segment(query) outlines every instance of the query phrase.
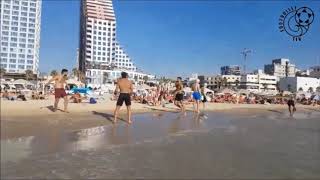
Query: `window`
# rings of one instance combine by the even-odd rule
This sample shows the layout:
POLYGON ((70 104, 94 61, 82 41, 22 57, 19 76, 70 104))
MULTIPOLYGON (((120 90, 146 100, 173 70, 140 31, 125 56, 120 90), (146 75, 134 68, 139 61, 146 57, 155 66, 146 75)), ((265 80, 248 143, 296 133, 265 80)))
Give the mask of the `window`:
POLYGON ((25 23, 21 22, 20 25, 24 27, 27 27, 27 23, 25 23))
POLYGON ((32 44, 28 44, 28 48, 34 48, 34 45, 32 44))
POLYGON ((21 48, 25 48, 27 46, 24 44, 19 44, 20 49, 21 48))
POLYGON ((25 58, 25 55, 23 54, 19 54, 19 58, 25 58))
POLYGON ((16 63, 16 60, 14 59, 10 59, 10 63, 16 63))
POLYGON ((33 66, 29 66, 28 64, 27 69, 29 70, 33 69, 33 66))
POLYGON ((10 63, 9 68, 16 68, 16 65, 11 64, 10 63))
POLYGON ((27 60, 27 64, 33 64, 33 60, 27 60))
POLYGON ((29 59, 32 59, 33 57, 33 55, 27 55, 28 60, 29 59))
POLYGON ((18 65, 18 69, 24 69, 26 67, 23 65, 18 65))

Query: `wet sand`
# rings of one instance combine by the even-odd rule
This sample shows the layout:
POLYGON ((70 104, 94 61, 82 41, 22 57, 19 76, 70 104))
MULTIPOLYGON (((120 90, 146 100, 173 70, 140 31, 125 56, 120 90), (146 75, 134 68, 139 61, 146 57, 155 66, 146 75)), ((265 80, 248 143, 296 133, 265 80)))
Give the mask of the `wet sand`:
MULTIPOLYGON (((89 104, 86 102, 79 104, 70 103, 69 106, 70 113, 64 113, 60 111, 52 112, 52 104, 53 100, 52 97, 48 100, 39 101, 33 100, 24 102, 22 101, 7 101, 1 100, 1 139, 17 138, 27 136, 33 136, 52 129, 56 129, 66 131, 70 131, 107 125, 111 123, 113 111, 116 102, 106 99, 101 101, 97 104, 89 104)), ((206 109, 208 111, 225 111, 236 112, 240 109, 246 109, 252 113, 258 113, 259 109, 270 111, 274 111, 287 112, 287 105, 236 104, 208 103, 206 109)), ((142 104, 134 103, 132 108, 134 114, 150 112, 180 112, 173 104, 168 104, 165 108, 159 107, 152 107, 142 104)), ((319 107, 305 106, 301 106, 297 105, 298 110, 308 109, 312 110, 319 111, 319 107)), ((123 107, 120 115, 122 119, 126 119, 125 112, 125 108, 123 107)), ((190 103, 187 107, 188 111, 192 111, 192 106, 190 103)), ((60 108, 62 107, 62 103, 60 103, 60 108)))
MULTIPOLYGON (((293 118, 289 117, 286 109, 234 109, 228 112, 224 111, 207 112, 198 116, 188 111, 186 118, 179 113, 157 111, 153 113, 136 114, 134 118, 135 122, 131 125, 121 122, 114 126, 107 122, 108 116, 100 115, 101 119, 94 119, 94 121, 101 121, 101 125, 80 130, 76 128, 62 128, 68 125, 42 125, 51 127, 32 135, 18 138, 7 138, 1 140, 1 178, 71 178, 75 179, 84 178, 178 178, 224 178, 249 179, 275 178, 320 179, 320 113, 317 109, 307 108, 300 108, 293 118)), ((63 115, 57 120, 57 124, 68 124, 63 115)), ((83 123, 89 123, 89 119, 83 118, 83 123)))

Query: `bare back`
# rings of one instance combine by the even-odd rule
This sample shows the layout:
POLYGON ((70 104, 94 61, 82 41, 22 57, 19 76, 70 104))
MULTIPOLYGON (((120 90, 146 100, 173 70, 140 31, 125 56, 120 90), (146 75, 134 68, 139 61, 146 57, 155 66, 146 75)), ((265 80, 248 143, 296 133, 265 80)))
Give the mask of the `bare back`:
POLYGON ((132 82, 126 78, 122 78, 118 80, 117 85, 117 89, 120 89, 120 93, 132 93, 133 89, 132 82))

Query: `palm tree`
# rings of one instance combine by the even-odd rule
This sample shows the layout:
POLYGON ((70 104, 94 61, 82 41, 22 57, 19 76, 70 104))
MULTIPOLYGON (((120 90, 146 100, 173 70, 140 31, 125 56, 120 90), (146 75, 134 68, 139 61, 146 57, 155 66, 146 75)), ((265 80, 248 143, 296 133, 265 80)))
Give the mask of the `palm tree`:
POLYGON ((302 91, 303 91, 303 88, 301 87, 297 90, 302 91))
POLYGON ((311 87, 309 87, 308 91, 312 93, 313 92, 313 88, 311 87))
POLYGON ((77 68, 73 68, 72 71, 72 75, 73 77, 77 77, 77 81, 78 79, 78 73, 79 73, 77 68))
POLYGON ((135 83, 136 82, 138 81, 138 76, 134 76, 135 83))
POLYGON ((316 89, 316 92, 320 92, 320 87, 319 85, 316 89))
POLYGON ((57 70, 52 70, 50 74, 50 76, 54 77, 54 76, 58 75, 58 74, 57 70))
POLYGON ((149 78, 147 77, 149 76, 144 76, 143 79, 145 83, 147 82, 149 78))
POLYGON ((25 73, 26 78, 27 82, 30 78, 33 78, 33 71, 31 70, 26 70, 25 73))
POLYGON ((109 77, 109 73, 105 72, 103 72, 103 84, 107 84, 106 83, 109 77))
POLYGON ((228 84, 228 82, 226 77, 224 77, 222 81, 222 84, 225 88, 228 84))
POLYGON ((238 88, 240 81, 238 80, 236 80, 235 83, 236 88, 238 88))
POLYGON ((6 69, 4 68, 0 68, 0 77, 3 77, 6 73, 6 69))
POLYGON ((85 81, 85 75, 82 71, 78 71, 79 82, 80 81, 84 83, 85 81))

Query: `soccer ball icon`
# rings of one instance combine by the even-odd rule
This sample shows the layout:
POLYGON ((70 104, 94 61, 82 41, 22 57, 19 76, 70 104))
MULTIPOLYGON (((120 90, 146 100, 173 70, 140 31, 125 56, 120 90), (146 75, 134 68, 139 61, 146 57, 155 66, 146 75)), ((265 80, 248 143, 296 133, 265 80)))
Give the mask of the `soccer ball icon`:
POLYGON ((306 7, 303 7, 299 8, 296 12, 295 16, 295 20, 298 25, 304 26, 308 26, 313 22, 314 18, 314 14, 312 10, 310 8, 306 7))

